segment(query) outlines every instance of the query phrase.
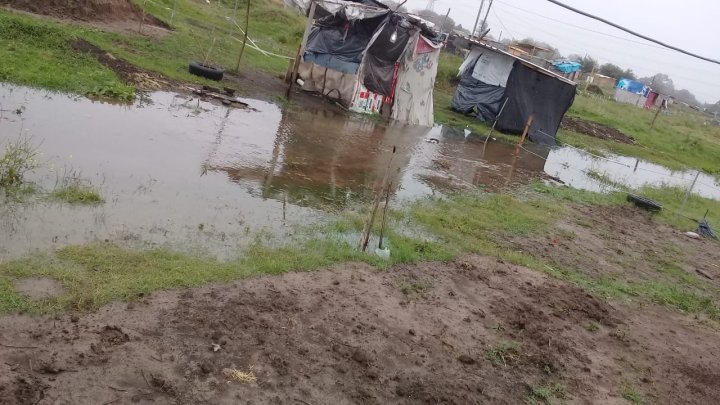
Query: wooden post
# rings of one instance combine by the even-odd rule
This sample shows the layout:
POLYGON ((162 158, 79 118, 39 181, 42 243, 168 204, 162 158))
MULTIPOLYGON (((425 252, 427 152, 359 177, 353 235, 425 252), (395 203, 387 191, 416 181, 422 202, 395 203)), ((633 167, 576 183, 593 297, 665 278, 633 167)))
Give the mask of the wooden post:
POLYGON ((316 6, 317 4, 315 0, 312 0, 307 21, 305 29, 301 43, 301 51, 304 52, 309 36, 311 30, 314 22, 314 18, 316 10, 316 6))
POLYGON ((290 82, 288 88, 286 92, 286 98, 290 99, 292 88, 297 80, 297 77, 301 58, 304 53, 309 36, 314 22, 314 18, 317 4, 315 0, 312 0, 302 40, 298 50, 294 67, 290 82))
POLYGON ((247 0, 246 18, 245 25, 245 29, 244 36, 240 52, 238 56, 237 65, 236 63, 235 73, 238 73, 240 64, 244 51, 248 37, 249 27, 250 5, 250 0, 247 0))
POLYGON ((523 145, 525 141, 531 126, 534 120, 534 116, 531 115, 528 120, 525 127, 521 138, 519 143, 519 147, 523 145))
POLYGON ((681 215, 683 214, 685 206, 686 206, 687 202, 692 191, 693 190, 701 172, 698 170, 694 179, 690 186, 685 195, 682 203, 678 210, 677 212, 676 210, 676 215, 680 214, 681 215))
POLYGON ((292 88, 297 79, 298 72, 300 63, 302 45, 300 45, 293 63, 293 67, 290 76, 290 80, 286 92, 286 99, 290 99, 292 88))

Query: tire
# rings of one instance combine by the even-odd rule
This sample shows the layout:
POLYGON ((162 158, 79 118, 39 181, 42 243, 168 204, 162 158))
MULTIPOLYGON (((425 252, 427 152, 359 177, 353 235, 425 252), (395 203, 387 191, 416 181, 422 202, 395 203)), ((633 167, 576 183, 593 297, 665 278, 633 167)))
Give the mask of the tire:
POLYGON ((209 79, 211 80, 218 81, 222 80, 224 73, 224 69, 218 68, 198 62, 193 61, 189 64, 189 68, 188 70, 191 74, 209 79))
POLYGON ((634 203, 638 207, 648 210, 655 211, 659 211, 663 209, 662 205, 648 198, 632 194, 627 194, 627 201, 634 203))

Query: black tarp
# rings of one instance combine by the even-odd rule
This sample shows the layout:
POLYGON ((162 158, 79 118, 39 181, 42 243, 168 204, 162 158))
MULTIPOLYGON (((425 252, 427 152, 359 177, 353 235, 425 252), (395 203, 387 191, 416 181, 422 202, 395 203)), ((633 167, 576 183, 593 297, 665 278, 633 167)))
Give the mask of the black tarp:
POLYGON ((399 59, 403 53, 410 38, 412 26, 405 22, 401 16, 394 14, 388 18, 388 22, 382 27, 375 40, 368 49, 365 60, 363 83, 367 89, 375 93, 387 96, 391 96, 395 68, 395 64, 399 59))
POLYGON ((361 63, 363 53, 375 32, 386 19, 388 15, 350 22, 341 16, 332 15, 318 20, 316 24, 311 31, 307 41, 306 51, 315 54, 330 54, 341 61, 355 63, 361 63))
POLYGON ((520 61, 516 61, 508 79, 505 94, 508 101, 497 123, 497 129, 503 132, 518 134, 522 133, 529 117, 534 115, 534 120, 528 135, 532 141, 539 144, 555 144, 555 137, 559 128, 561 120, 574 101, 576 91, 575 86, 557 78, 528 67, 520 61))
POLYGON ((451 106, 452 110, 463 114, 476 116, 478 120, 487 122, 495 120, 501 105, 505 92, 505 88, 498 86, 490 85, 474 78, 472 75, 477 59, 472 63, 470 63, 467 68, 461 75, 461 79, 452 101, 451 106))

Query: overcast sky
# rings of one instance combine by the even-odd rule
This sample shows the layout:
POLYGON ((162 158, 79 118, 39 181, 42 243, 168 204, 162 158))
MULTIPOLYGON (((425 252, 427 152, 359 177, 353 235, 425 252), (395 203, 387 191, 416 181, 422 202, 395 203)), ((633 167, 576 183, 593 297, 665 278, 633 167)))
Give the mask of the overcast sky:
MULTIPOLYGON (((549 43, 560 50, 563 55, 576 54, 588 54, 602 63, 613 63, 622 67, 632 69, 639 77, 650 76, 659 72, 668 74, 673 80, 676 89, 687 88, 702 102, 716 103, 720 98, 720 66, 665 49, 619 30, 564 9, 545 0, 495 0, 488 19, 491 35, 521 39, 529 37, 549 43)), ((614 22, 627 28, 667 43, 720 61, 720 0, 560 0, 566 4, 614 22)), ((435 11, 442 14, 451 9, 450 16, 464 27, 472 29, 481 0, 438 0, 435 4, 435 11)), ((428 0, 409 0, 405 6, 412 10, 426 8, 428 0)))

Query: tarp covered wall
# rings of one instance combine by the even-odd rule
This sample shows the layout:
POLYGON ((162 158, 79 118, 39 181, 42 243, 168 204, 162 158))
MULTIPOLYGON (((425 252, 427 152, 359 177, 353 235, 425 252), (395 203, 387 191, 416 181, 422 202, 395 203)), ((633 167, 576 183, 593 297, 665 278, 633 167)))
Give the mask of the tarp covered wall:
POLYGON ((466 115, 473 114, 481 121, 487 122, 494 121, 500 109, 505 92, 505 88, 498 86, 493 86, 482 82, 476 79, 468 72, 462 76, 455 95, 453 96, 451 108, 455 111, 466 115))
POLYGON ((363 56, 363 54, 379 26, 385 21, 386 16, 372 18, 350 22, 339 16, 332 15, 318 20, 315 27, 311 30, 305 51, 304 60, 347 73, 356 73, 363 56))
POLYGON ((397 82, 397 87, 395 91, 395 99, 391 116, 392 119, 414 125, 433 126, 434 122, 433 90, 437 73, 438 62, 442 45, 433 43, 416 32, 411 39, 410 43, 401 59, 397 82))
POLYGON ((521 61, 516 61, 508 79, 505 95, 508 101, 497 123, 497 127, 500 131, 518 134, 522 133, 529 117, 534 115, 534 120, 529 133, 529 137, 533 142, 541 144, 555 144, 555 137, 560 125, 562 118, 573 103, 576 91, 575 86, 526 66, 521 61))
POLYGON ((369 47, 366 53, 363 65, 363 84, 371 91, 388 97, 392 95, 392 88, 394 83, 396 63, 402 55, 406 48, 413 30, 413 26, 409 24, 405 25, 401 23, 401 18, 397 15, 391 15, 387 22, 378 32, 369 47))

